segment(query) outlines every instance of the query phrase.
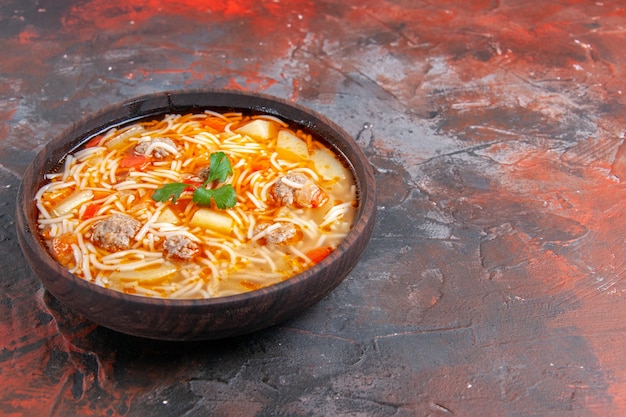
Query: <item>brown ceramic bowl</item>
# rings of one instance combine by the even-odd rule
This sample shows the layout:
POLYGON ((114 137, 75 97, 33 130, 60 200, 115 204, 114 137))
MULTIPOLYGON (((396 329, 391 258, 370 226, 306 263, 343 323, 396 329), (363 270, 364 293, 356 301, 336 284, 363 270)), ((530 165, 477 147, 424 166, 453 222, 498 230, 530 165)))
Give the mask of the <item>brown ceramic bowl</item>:
POLYGON ((165 92, 136 98, 104 110, 77 123, 48 143, 38 154, 25 173, 17 198, 17 231, 21 247, 28 262, 47 290, 60 301, 93 322, 124 333, 149 338, 169 340, 195 340, 223 338, 252 332, 281 322, 316 303, 341 283, 357 262, 369 240, 373 229, 376 209, 375 183, 372 169, 366 157, 352 138, 342 129, 321 115, 295 104, 265 95, 219 90, 165 92), (324 141, 351 166, 357 184, 359 205, 353 229, 342 244, 320 263, 288 280, 262 289, 237 295, 209 299, 185 300, 150 298, 126 294, 103 288, 75 276, 55 261, 48 253, 37 233, 36 212, 33 201, 36 192, 44 182, 44 174, 55 170, 60 160, 96 134, 112 126, 171 113, 184 113, 203 110, 238 111, 247 114, 263 113, 277 116, 324 141))

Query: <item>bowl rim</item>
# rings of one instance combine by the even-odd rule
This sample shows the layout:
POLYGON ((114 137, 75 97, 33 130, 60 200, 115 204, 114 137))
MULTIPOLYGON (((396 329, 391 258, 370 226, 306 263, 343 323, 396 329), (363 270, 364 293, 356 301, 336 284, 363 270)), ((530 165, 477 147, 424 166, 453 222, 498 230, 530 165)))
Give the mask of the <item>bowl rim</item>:
MULTIPOLYGON (((198 89, 169 90, 142 95, 109 105, 94 113, 86 115, 56 135, 41 148, 34 159, 29 164, 20 183, 17 199, 17 226, 25 229, 25 236, 18 232, 23 251, 27 245, 40 258, 45 258, 54 263, 59 274, 76 286, 119 301, 156 306, 167 306, 172 309, 195 307, 227 307, 242 303, 248 304, 251 300, 282 292, 309 279, 327 268, 343 256, 344 249, 352 246, 373 222, 376 210, 376 190, 373 169, 367 157, 354 138, 341 127, 319 112, 294 102, 263 93, 236 90, 208 88, 198 89), (37 232, 36 211, 33 204, 31 210, 22 211, 27 199, 31 200, 45 180, 42 176, 51 169, 42 169, 40 173, 35 173, 35 161, 49 151, 63 149, 64 156, 73 152, 97 133, 116 125, 130 123, 134 120, 167 114, 168 112, 181 113, 183 108, 202 109, 221 108, 225 106, 206 104, 195 106, 175 103, 180 98, 190 98, 195 95, 219 97, 225 101, 243 99, 260 104, 252 107, 240 106, 227 106, 248 113, 256 112, 273 115, 287 122, 315 132, 320 128, 334 132, 342 141, 336 144, 333 138, 316 133, 349 164, 356 183, 359 204, 352 229, 338 247, 319 263, 285 280, 259 289, 233 295, 196 299, 180 299, 149 297, 124 293, 97 285, 75 275, 56 261, 45 248, 37 232), (131 117, 105 121, 99 128, 75 137, 76 133, 89 124, 118 113, 121 108, 129 109, 131 117), (145 113, 141 113, 141 105, 150 102, 160 103, 165 100, 168 104, 165 108, 160 106, 145 113), (302 114, 305 118, 298 120, 287 118, 282 114, 287 110, 302 114), (346 154, 347 150, 353 155, 350 159, 346 154)), ((50 162, 56 167, 63 159, 50 162)))

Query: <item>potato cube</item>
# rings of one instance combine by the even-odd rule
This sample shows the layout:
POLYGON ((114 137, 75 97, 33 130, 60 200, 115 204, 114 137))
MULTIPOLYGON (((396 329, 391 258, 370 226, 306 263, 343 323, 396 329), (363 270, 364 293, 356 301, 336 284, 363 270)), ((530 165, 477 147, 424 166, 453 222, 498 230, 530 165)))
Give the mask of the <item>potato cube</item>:
POLYGON ((164 223, 170 223, 176 225, 180 224, 180 220, 178 216, 168 207, 166 207, 161 213, 158 217, 157 222, 164 223))
POLYGON ((78 190, 58 203, 53 209, 52 212, 55 216, 62 216, 68 214, 81 205, 90 201, 94 199, 94 193, 90 190, 78 190))
POLYGON ((319 148, 312 151, 311 158, 317 170, 324 180, 330 181, 331 180, 336 180, 338 181, 345 178, 348 173, 346 169, 333 153, 326 149, 319 148))
POLYGON ((275 129, 272 123, 267 120, 260 119, 256 119, 236 129, 235 132, 240 134, 249 136, 253 138, 258 139, 266 140, 272 137, 275 133, 275 129))
POLYGON ((234 225, 234 221, 232 217, 225 213, 219 212, 215 210, 207 208, 199 208, 194 214, 189 224, 193 227, 199 227, 205 229, 209 229, 224 234, 230 234, 234 225))
POLYGON ((277 150, 280 156, 285 157, 289 157, 294 155, 298 157, 304 158, 308 158, 309 156, 308 148, 306 142, 295 135, 289 131, 285 130, 281 130, 278 134, 277 139, 277 150))

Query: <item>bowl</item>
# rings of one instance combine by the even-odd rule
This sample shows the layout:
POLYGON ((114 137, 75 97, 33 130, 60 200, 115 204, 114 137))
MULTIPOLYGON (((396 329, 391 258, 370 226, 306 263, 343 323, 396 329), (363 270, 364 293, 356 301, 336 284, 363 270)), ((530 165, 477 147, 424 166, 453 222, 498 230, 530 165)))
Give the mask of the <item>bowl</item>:
POLYGON ((18 239, 26 260, 47 291, 65 305, 97 324, 129 335, 162 340, 201 340, 225 338, 253 332, 282 322, 318 302, 341 283, 357 263, 371 236, 374 225, 376 208, 376 196, 373 170, 366 157, 352 137, 340 127, 322 115, 299 105, 267 95, 237 91, 217 90, 188 90, 157 93, 136 98, 114 105, 77 122, 44 146, 26 170, 18 193, 16 220, 18 239), (207 109, 221 112, 235 111, 247 114, 269 114, 280 118, 294 126, 310 133, 324 142, 348 164, 355 178, 359 203, 353 227, 343 242, 324 260, 294 277, 261 289, 235 295, 204 299, 166 299, 145 297, 127 294, 101 287, 74 275, 55 261, 46 249, 37 232, 36 210, 33 202, 36 193, 44 181, 44 175, 54 170, 63 157, 75 150, 95 134, 113 126, 172 113, 199 112, 207 109))

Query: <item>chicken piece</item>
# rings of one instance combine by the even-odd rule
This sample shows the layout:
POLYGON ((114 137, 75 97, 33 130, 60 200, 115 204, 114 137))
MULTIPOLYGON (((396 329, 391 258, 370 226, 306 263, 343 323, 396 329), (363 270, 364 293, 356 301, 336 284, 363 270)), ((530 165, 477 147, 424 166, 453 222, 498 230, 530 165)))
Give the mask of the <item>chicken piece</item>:
POLYGON ((209 177, 210 171, 210 166, 206 166, 201 168, 196 172, 196 176, 204 183, 209 177))
POLYGON ((254 229, 254 235, 257 235, 262 232, 267 230, 267 232, 259 241, 260 244, 282 245, 294 243, 302 239, 303 235, 302 231, 292 223, 286 222, 282 222, 270 223, 266 222, 257 224, 254 229))
POLYGON ((278 179, 271 190, 271 196, 282 205, 293 205, 294 201, 295 185, 302 187, 308 178, 306 175, 297 173, 290 173, 285 176, 278 179))
POLYGON ((296 190, 294 193, 295 202, 295 206, 300 207, 315 208, 323 206, 327 202, 329 198, 327 194, 312 180, 308 180, 301 189, 296 190))
POLYGON ((138 154, 147 156, 151 156, 158 159, 162 159, 170 155, 174 155, 178 153, 178 150, 175 143, 171 139, 167 138, 154 138, 156 139, 144 140, 140 142, 135 146, 134 151, 138 154))
POLYGON ((94 225, 90 239, 95 245, 103 249, 113 252, 127 249, 131 247, 132 243, 131 241, 141 227, 141 223, 137 220, 126 215, 116 213, 99 222, 94 225))
POLYGON ((300 173, 290 173, 279 178, 272 188, 270 194, 279 204, 293 206, 301 208, 316 208, 325 204, 328 200, 328 195, 311 179, 306 174, 300 173))
POLYGON ((166 259, 173 260, 191 260, 199 251, 198 245, 189 238, 182 235, 174 235, 166 238, 163 245, 164 254, 166 259))

